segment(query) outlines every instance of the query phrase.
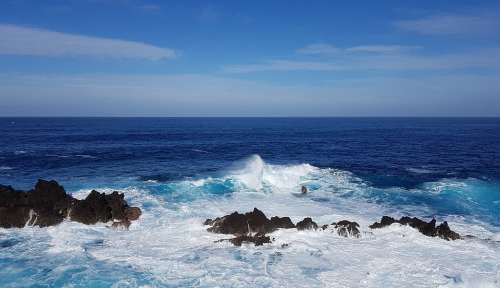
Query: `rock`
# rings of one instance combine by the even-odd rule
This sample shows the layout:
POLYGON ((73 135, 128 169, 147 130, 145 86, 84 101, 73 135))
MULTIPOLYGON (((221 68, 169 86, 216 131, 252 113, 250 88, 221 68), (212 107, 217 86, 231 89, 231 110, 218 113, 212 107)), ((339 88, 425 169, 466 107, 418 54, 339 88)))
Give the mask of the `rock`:
POLYGON ((5 228, 18 227, 24 227, 28 221, 30 225, 34 225, 42 227, 54 225, 58 224, 64 220, 75 199, 65 193, 64 188, 55 181, 38 180, 35 188, 28 192, 18 191, 9 186, 1 186, 0 189, 0 219, 0 226, 5 228))
POLYGON ((314 230, 318 229, 318 225, 309 217, 305 218, 296 224, 296 228, 299 230, 314 230))
POLYGON ((372 228, 372 229, 385 227, 397 222, 394 218, 387 216, 383 216, 380 222, 381 223, 376 222, 368 227, 372 228))
POLYGON ((246 235, 241 235, 234 238, 227 240, 229 241, 236 246, 241 246, 243 242, 244 243, 254 243, 256 247, 257 246, 262 246, 262 245, 267 243, 271 243, 271 239, 269 236, 263 235, 248 236, 246 235))
POLYGON ((122 220, 126 219, 125 211, 128 206, 124 200, 124 196, 122 193, 114 192, 108 195, 92 190, 90 194, 83 200, 78 200, 71 211, 70 218, 71 220, 87 224, 94 224, 98 222, 108 222, 114 220, 122 220))
POLYGON ((237 212, 233 212, 232 214, 217 218, 213 220, 208 218, 204 223, 204 225, 210 225, 207 231, 215 233, 225 234, 246 235, 250 233, 257 234, 262 234, 270 233, 280 228, 288 229, 296 227, 291 221, 289 217, 273 217, 269 220, 264 213, 256 208, 252 212, 248 212, 244 214, 241 214, 237 212))
POLYGON ((446 240, 454 240, 461 239, 461 236, 457 233, 453 231, 449 228, 448 224, 445 220, 443 223, 436 227, 436 234, 437 236, 446 240))
POLYGON ((280 229, 278 228, 288 229, 295 228, 295 226, 289 217, 279 217, 275 216, 270 219, 270 226, 274 229, 280 229))
POLYGON ((459 234, 451 230, 448 225, 446 221, 436 227, 436 220, 432 219, 431 221, 427 222, 415 217, 412 218, 408 217, 401 217, 399 221, 391 217, 383 216, 380 222, 376 222, 368 227, 373 229, 382 228, 390 225, 394 223, 398 223, 402 225, 407 225, 412 227, 416 229, 423 234, 430 237, 439 237, 446 240, 455 240, 461 238, 459 234))
POLYGON ((27 192, 14 190, 11 186, 0 186, 0 227, 8 228, 17 227, 19 228, 27 225, 44 227, 58 224, 68 217, 72 220, 86 224, 94 224, 98 222, 107 222, 115 219, 122 221, 136 220, 141 214, 140 208, 129 206, 124 200, 124 195, 117 192, 107 195, 93 190, 84 200, 78 200, 67 194, 62 186, 55 181, 38 180, 34 189, 27 192))
POLYGON ((227 234, 233 234, 244 235, 248 233, 248 225, 247 220, 244 214, 241 214, 237 212, 232 213, 232 214, 217 218, 211 221, 209 225, 212 225, 206 230, 214 233, 227 234))
POLYGON ((332 223, 332 224, 337 231, 338 235, 345 237, 349 237, 349 236, 357 238, 361 237, 360 233, 359 228, 358 230, 359 224, 358 223, 345 220, 343 220, 336 223, 332 223))
POLYGON ((141 215, 142 215, 142 211, 137 207, 127 207, 125 210, 125 216, 128 220, 133 221, 138 220, 141 215))

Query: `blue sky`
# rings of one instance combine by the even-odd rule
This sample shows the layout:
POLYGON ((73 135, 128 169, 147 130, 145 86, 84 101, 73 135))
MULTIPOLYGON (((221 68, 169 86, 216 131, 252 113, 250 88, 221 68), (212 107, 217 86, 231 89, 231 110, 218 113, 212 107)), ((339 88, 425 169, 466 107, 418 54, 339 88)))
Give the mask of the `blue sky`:
POLYGON ((0 3, 0 110, 2 116, 500 116, 500 1, 199 1, 81 0, 53 1, 5 0, 0 3))

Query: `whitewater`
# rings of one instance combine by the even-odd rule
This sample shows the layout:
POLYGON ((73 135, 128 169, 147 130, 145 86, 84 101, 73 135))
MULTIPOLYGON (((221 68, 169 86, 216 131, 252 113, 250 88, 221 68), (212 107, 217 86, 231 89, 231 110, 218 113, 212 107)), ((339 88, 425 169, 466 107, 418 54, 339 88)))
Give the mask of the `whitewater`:
MULTIPOLYGON (((479 179, 446 179, 430 182, 413 189, 389 188, 376 188, 349 172, 330 168, 319 168, 309 164, 287 165, 275 165, 267 163, 258 155, 253 155, 207 177, 164 182, 145 180, 131 182, 130 186, 121 188, 129 204, 141 207, 144 215, 126 231, 108 229, 109 223, 90 226, 68 221, 56 226, 46 228, 0 229, 0 278, 4 287, 25 287, 30 285, 76 287, 388 287, 500 287, 500 229, 488 220, 488 207, 483 207, 484 215, 479 213, 469 217, 465 213, 443 214, 438 207, 410 199, 445 199, 451 193, 463 203, 455 209, 475 209, 479 201, 469 192, 487 189, 489 184, 479 179), (235 211, 244 212, 251 211, 255 206, 267 215, 289 216, 294 223, 310 216, 320 225, 345 219, 358 222, 361 226, 362 238, 344 238, 327 229, 314 231, 279 230, 270 234, 274 241, 263 246, 248 244, 238 248, 227 242, 216 242, 229 236, 208 233, 202 223, 205 219, 218 217, 235 211), (474 235, 477 239, 450 241, 422 235, 415 229, 397 224, 381 229, 368 229, 369 225, 379 220, 382 215, 397 217, 407 215, 449 222, 450 227, 462 235, 474 235), (309 193, 301 196, 299 188, 303 185, 309 188, 309 193)), ((85 198, 90 189, 70 191, 76 198, 85 198)), ((117 189, 111 185, 96 188, 103 192, 110 192, 117 189)))

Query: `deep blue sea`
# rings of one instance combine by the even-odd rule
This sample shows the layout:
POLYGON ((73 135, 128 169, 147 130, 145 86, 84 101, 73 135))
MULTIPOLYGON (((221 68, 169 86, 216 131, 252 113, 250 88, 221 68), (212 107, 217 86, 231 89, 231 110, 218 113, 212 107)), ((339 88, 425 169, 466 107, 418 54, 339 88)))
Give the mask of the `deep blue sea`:
POLYGON ((121 190, 131 204, 142 207, 144 214, 127 232, 107 229, 106 224, 91 226, 68 222, 49 228, 0 229, 0 286, 13 287, 385 287, 500 287, 500 157, 500 118, 0 118, 0 183, 28 191, 38 179, 55 179, 77 197, 84 197, 92 189, 106 191, 121 190), (345 239, 327 231, 276 231, 274 243, 260 247, 249 246, 237 247, 215 241, 225 237, 205 232, 202 221, 235 211, 246 212, 254 207, 261 209, 269 216, 289 216, 295 221, 310 216, 321 225, 344 219, 359 221, 363 231, 362 239, 345 239), (461 240, 450 242, 424 236, 407 227, 392 227, 371 232, 368 226, 383 215, 399 216, 407 215, 449 222, 452 229, 487 240, 461 240), (298 195, 303 184, 310 190, 307 196, 298 195))

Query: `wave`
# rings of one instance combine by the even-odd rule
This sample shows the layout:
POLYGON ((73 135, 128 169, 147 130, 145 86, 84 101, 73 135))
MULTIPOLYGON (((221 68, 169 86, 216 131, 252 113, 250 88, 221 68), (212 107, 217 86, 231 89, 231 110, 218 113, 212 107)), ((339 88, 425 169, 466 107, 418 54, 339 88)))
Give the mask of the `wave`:
POLYGON ((162 196, 169 201, 175 201, 188 202, 201 197, 208 197, 239 193, 249 193, 280 194, 295 197, 305 197, 309 200, 318 202, 335 203, 341 201, 352 201, 349 207, 355 207, 355 203, 367 203, 376 205, 381 209, 401 215, 410 215, 426 217, 446 217, 452 215, 465 215, 500 227, 500 185, 473 178, 464 179, 448 178, 425 183, 416 188, 408 189, 400 187, 380 188, 374 186, 348 171, 331 168, 319 168, 306 163, 290 165, 279 165, 267 163, 258 155, 253 155, 234 164, 219 177, 209 177, 198 179, 189 179, 164 183, 145 183, 156 195, 162 196), (306 186, 310 192, 306 195, 301 195, 301 186, 306 186))
POLYGON ((9 166, 0 166, 0 170, 12 170, 13 168, 9 166))
MULTIPOLYGON (((293 283, 298 287, 410 287, 414 286, 469 287, 495 287, 499 282, 500 246, 496 244, 461 240, 450 242, 425 236, 409 227, 396 225, 373 231, 366 227, 386 213, 396 217, 403 212, 414 216, 431 215, 446 201, 455 197, 470 204, 477 202, 494 189, 486 182, 475 179, 447 179, 427 183, 416 189, 391 188, 383 189, 376 188, 349 172, 330 168, 319 168, 309 164, 281 165, 266 163, 258 154, 233 164, 219 176, 163 182, 132 181, 129 187, 122 189, 130 205, 141 206, 143 217, 131 224, 130 231, 116 231, 106 228, 106 224, 91 226, 68 222, 46 229, 35 228, 1 231, 0 241, 7 237, 5 256, 14 259, 30 259, 31 263, 15 261, 7 265, 16 281, 33 281, 31 270, 45 271, 37 283, 42 284, 75 282, 84 285, 86 280, 99 278, 104 286, 142 286, 152 283, 159 286, 283 287, 293 283), (213 243, 225 237, 207 232, 202 223, 207 218, 213 218, 236 211, 249 211, 256 206, 268 215, 289 216, 295 222, 309 216, 321 224, 347 219, 359 222, 364 236, 360 239, 346 239, 327 231, 297 231, 279 230, 271 234, 277 241, 263 247, 245 246, 239 248, 223 243, 213 243), (300 185, 306 185, 310 191, 306 196, 300 195, 300 185)), ((479 221, 471 224, 472 214, 443 215, 442 219, 459 232, 497 240, 500 230, 479 221)), ((91 190, 86 189, 73 192, 75 198, 84 198, 91 190)), ((111 192, 115 186, 97 190, 111 192)))

